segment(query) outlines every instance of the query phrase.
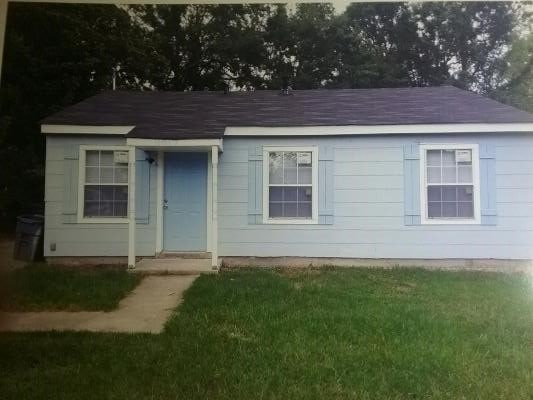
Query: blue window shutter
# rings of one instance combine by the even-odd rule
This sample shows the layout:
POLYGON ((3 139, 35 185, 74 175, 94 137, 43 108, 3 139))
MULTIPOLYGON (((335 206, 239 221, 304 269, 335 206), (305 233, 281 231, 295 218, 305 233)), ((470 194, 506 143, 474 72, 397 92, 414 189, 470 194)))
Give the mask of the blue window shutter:
POLYGON ((146 159, 150 156, 142 150, 136 149, 136 189, 135 198, 136 218, 136 222, 140 224, 149 224, 150 195, 150 172, 151 165, 146 159))
POLYGON ((63 223, 77 223, 78 202, 79 170, 79 145, 67 145, 64 149, 63 174, 64 179, 63 204, 63 223))
POLYGON ((319 149, 319 162, 318 166, 319 170, 318 187, 319 198, 318 199, 318 219, 319 224, 333 224, 334 220, 334 147, 330 146, 321 146, 319 149))
POLYGON ((480 192, 481 214, 481 224, 486 225, 497 225, 497 219, 496 186, 496 150, 494 145, 490 144, 481 144, 479 147, 479 155, 480 159, 479 163, 480 175, 480 192))
POLYGON ((248 165, 248 220, 249 224, 262 224, 263 180, 262 164, 263 162, 263 151, 261 146, 250 146, 249 150, 248 165))
POLYGON ((404 144, 404 221, 405 225, 419 225, 421 222, 420 199, 420 159, 419 144, 417 143, 404 144))

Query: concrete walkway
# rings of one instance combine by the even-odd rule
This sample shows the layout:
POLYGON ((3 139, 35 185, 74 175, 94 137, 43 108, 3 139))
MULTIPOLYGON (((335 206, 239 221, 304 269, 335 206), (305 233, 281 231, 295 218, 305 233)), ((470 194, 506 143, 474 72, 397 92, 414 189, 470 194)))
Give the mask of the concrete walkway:
POLYGON ((160 333, 172 312, 181 302, 184 291, 190 287, 198 275, 180 276, 146 276, 137 287, 126 297, 119 304, 116 310, 109 312, 36 312, 0 313, 0 331, 20 332, 25 331, 75 331, 140 333, 160 333))

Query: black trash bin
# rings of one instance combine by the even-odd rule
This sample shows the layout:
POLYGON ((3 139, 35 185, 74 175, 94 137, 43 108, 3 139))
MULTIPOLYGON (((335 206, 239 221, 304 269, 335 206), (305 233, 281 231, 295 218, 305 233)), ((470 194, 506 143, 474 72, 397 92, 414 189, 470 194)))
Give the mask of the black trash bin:
POLYGON ((14 258, 18 260, 33 261, 40 259, 43 255, 43 233, 44 217, 41 215, 25 215, 17 217, 17 221, 16 234, 14 252, 14 258))

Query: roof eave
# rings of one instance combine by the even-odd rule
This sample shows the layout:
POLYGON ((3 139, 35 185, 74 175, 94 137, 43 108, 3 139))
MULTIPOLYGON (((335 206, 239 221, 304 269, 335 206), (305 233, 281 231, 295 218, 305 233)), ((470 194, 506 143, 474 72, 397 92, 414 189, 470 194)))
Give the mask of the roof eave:
POLYGON ((472 123, 428 124, 374 125, 313 126, 292 126, 282 127, 248 126, 240 126, 226 127, 224 136, 338 136, 379 135, 408 134, 435 134, 458 133, 491 133, 514 132, 533 132, 533 122, 527 122, 523 123, 472 123))

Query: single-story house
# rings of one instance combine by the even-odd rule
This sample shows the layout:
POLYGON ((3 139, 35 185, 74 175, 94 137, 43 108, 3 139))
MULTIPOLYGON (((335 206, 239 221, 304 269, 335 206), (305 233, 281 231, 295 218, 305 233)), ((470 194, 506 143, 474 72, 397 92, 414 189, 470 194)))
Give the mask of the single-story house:
POLYGON ((214 268, 222 261, 262 257, 304 257, 333 259, 444 260, 533 260, 533 115, 468 91, 445 87, 281 91, 219 92, 144 92, 110 91, 96 95, 44 119, 40 128, 46 136, 45 226, 44 253, 48 259, 119 257, 133 267, 139 257, 153 257, 163 253, 210 253, 214 268))

